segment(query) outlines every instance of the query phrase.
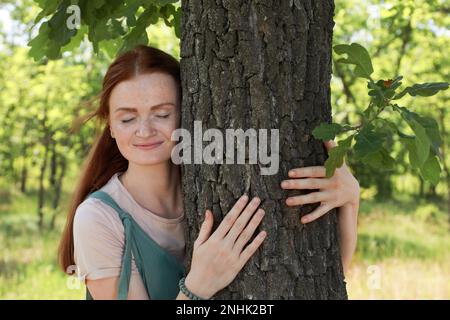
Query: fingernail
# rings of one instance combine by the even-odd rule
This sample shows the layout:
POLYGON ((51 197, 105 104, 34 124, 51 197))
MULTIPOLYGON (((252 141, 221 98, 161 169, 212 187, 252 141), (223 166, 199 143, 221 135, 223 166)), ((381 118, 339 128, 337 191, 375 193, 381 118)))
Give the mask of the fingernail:
POLYGON ((248 196, 249 195, 245 194, 240 198, 245 201, 248 200, 248 196))

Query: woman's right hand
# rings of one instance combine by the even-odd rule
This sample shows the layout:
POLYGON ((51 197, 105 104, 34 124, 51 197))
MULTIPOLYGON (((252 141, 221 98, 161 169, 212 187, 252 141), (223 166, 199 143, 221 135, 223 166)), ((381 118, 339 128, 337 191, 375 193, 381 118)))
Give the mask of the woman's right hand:
POLYGON ((260 208, 256 211, 260 203, 260 199, 255 197, 248 204, 248 196, 243 195, 236 203, 212 235, 210 235, 213 224, 213 213, 208 209, 205 214, 205 219, 201 227, 198 238, 194 243, 194 246, 190 271, 185 280, 185 284, 188 289, 195 294, 205 299, 209 299, 216 293, 230 284, 242 268, 263 242, 267 234, 265 231, 261 231, 255 239, 244 249, 244 246, 248 243, 264 216, 264 210, 260 208))

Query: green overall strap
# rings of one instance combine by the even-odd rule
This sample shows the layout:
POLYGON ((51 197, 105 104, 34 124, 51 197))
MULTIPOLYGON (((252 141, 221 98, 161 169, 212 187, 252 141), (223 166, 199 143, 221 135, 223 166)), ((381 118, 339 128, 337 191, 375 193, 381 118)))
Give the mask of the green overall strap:
POLYGON ((125 249, 122 261, 121 273, 119 278, 118 297, 119 300, 126 300, 128 295, 129 284, 131 276, 132 261, 131 250, 132 245, 131 241, 132 233, 132 226, 131 219, 128 213, 118 206, 116 202, 112 199, 110 195, 105 192, 101 191, 96 191, 89 195, 90 197, 98 199, 104 202, 113 208, 119 215, 121 219, 124 226, 125 234, 125 249))

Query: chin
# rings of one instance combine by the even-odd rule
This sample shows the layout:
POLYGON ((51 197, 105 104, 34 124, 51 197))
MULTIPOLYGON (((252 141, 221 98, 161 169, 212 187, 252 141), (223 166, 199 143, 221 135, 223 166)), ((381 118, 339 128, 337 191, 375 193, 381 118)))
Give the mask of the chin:
POLYGON ((158 165, 164 163, 166 163, 170 161, 170 157, 164 157, 158 156, 154 157, 148 156, 146 157, 135 157, 128 159, 131 162, 137 165, 142 166, 147 166, 158 165))

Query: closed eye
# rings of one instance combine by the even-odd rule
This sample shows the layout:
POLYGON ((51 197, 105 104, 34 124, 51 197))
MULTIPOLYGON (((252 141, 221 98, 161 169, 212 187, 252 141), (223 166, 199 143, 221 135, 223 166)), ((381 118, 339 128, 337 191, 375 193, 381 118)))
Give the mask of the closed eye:
POLYGON ((165 114, 167 115, 157 115, 158 118, 168 118, 170 114, 165 114))
POLYGON ((127 123, 132 121, 136 118, 129 118, 131 119, 126 119, 120 121, 123 123, 127 123))

